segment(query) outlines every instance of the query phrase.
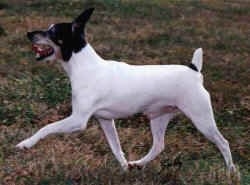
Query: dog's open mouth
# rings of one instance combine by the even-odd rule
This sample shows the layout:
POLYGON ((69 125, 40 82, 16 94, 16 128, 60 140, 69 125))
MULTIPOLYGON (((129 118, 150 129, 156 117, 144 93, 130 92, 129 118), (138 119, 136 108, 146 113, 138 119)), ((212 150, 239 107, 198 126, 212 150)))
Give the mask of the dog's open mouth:
POLYGON ((32 44, 32 49, 36 54, 36 60, 39 60, 37 61, 41 60, 45 59, 45 58, 50 56, 54 53, 54 49, 50 46, 45 44, 32 44))

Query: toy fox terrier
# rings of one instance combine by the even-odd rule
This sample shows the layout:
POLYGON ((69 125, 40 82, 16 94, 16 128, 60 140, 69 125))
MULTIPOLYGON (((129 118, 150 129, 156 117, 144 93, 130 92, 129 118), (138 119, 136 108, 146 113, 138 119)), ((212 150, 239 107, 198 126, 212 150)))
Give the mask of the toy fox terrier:
POLYGON ((103 130, 114 155, 125 170, 132 167, 142 167, 155 158, 164 148, 164 135, 169 121, 179 112, 184 113, 187 117, 191 119, 196 128, 208 139, 217 146, 223 156, 228 169, 231 171, 235 170, 228 142, 222 135, 217 128, 211 104, 210 95, 203 85, 203 77, 201 73, 202 65, 202 56, 203 52, 201 47, 194 52, 191 64, 189 66, 179 65, 140 65, 138 66, 110 60, 105 60, 100 57, 86 40, 84 29, 94 9, 94 7, 86 10, 72 22, 68 23, 60 23, 51 25, 46 31, 38 31, 28 32, 27 35, 32 44, 32 48, 36 55, 36 60, 41 61, 56 60, 61 63, 69 78, 71 83, 72 93, 72 114, 65 119, 53 123, 46 126, 41 129, 31 137, 23 141, 16 146, 21 149, 29 148, 48 135, 55 133, 69 133, 86 129, 89 118, 93 116, 98 120, 103 130), (124 156, 115 126, 114 120, 118 118, 123 118, 136 113, 143 113, 149 118, 153 139, 153 143, 152 147, 146 156, 138 160, 128 162, 124 156))

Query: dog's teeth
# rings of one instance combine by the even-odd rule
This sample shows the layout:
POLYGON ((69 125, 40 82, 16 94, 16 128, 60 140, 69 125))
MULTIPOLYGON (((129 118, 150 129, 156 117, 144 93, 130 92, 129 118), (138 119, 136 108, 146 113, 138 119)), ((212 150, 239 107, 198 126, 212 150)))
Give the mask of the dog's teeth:
POLYGON ((36 58, 39 58, 40 56, 40 54, 38 52, 36 55, 36 58))

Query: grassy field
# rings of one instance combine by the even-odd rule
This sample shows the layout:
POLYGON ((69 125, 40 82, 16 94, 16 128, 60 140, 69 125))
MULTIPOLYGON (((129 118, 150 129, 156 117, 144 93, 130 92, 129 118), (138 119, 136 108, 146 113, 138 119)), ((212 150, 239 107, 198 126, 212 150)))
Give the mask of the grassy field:
MULTIPOLYGON (((66 0, 0 0, 0 185, 163 185, 229 185, 250 185, 250 27, 250 0, 203 0, 199 1, 157 0, 148 1, 144 0, 100 0, 84 1, 76 0, 72 1, 66 0), (87 28, 88 39, 100 55, 107 59, 122 60, 131 64, 189 64, 194 49, 200 47, 204 48, 204 62, 203 71, 206 88, 210 91, 217 123, 220 130, 230 143, 234 160, 240 174, 230 178, 226 173, 223 159, 217 149, 202 136, 185 116, 179 116, 170 123, 166 136, 166 149, 159 157, 142 170, 135 169, 129 172, 123 172, 114 157, 97 122, 93 119, 89 121, 87 130, 69 135, 63 134, 50 136, 29 150, 21 151, 15 149, 15 145, 23 139, 31 135, 41 127, 51 122, 64 118, 71 112, 70 99, 70 87, 69 82, 59 64, 55 62, 51 64, 36 62, 26 35, 26 31, 41 28, 46 28, 51 24, 56 22, 69 21, 76 16, 85 8, 93 5, 96 9, 87 28)), ((123 148, 129 160, 137 159, 146 154, 152 143, 148 122, 146 118, 139 114, 129 118, 116 121, 123 148)))

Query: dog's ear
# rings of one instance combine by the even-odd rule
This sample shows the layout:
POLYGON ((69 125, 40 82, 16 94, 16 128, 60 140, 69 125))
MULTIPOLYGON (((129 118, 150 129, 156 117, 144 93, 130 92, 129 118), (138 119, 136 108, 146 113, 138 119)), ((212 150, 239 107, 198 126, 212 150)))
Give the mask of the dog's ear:
POLYGON ((94 8, 91 8, 87 9, 80 14, 73 22, 73 31, 74 29, 75 28, 83 28, 88 21, 92 14, 94 10, 94 8))
POLYGON ((72 48, 74 52, 78 52, 85 46, 87 42, 85 38, 85 35, 84 30, 85 26, 94 10, 94 8, 90 8, 88 9, 87 9, 78 16, 72 23, 72 39, 71 37, 72 48))

